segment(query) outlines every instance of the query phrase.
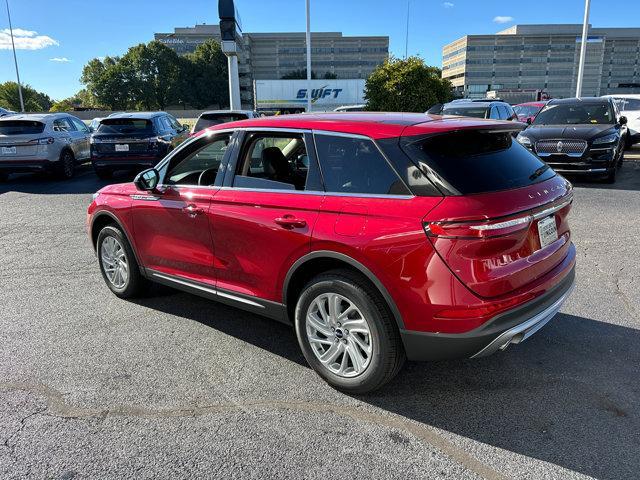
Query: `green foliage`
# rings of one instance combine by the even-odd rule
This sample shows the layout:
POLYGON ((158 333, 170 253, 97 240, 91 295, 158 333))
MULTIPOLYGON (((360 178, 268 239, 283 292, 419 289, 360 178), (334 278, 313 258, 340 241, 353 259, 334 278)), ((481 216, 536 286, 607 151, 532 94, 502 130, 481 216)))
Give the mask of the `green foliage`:
POLYGON ((226 58, 222 52, 218 43, 212 39, 197 47, 194 53, 181 58, 174 51, 159 42, 154 41, 132 47, 121 57, 107 57, 103 60, 93 59, 84 67, 81 82, 86 85, 86 93, 96 105, 100 105, 112 110, 142 109, 147 110, 162 110, 171 105, 180 104, 184 106, 190 105, 197 108, 204 108, 213 104, 228 105, 226 58))
MULTIPOLYGON (((26 112, 39 112, 48 111, 52 104, 51 99, 45 94, 37 91, 28 85, 22 85, 22 93, 26 112)), ((18 84, 16 82, 8 81, 0 85, 0 105, 1 107, 20 112, 21 109, 18 84)))
MULTIPOLYGON (((300 69, 291 71, 285 74, 280 78, 282 79, 306 79, 307 77, 307 70, 306 68, 304 69, 300 69)), ((317 74, 316 72, 312 70, 311 74, 311 78, 313 79, 317 79, 317 74)))
POLYGON ((441 72, 439 68, 426 65, 421 58, 413 56, 406 59, 400 59, 390 58, 374 70, 366 81, 365 90, 365 97, 367 101, 367 110, 376 111, 424 112, 435 103, 443 103, 449 101, 452 95, 450 81, 441 78, 441 72))
POLYGON ((50 109, 50 112, 70 112, 77 108, 88 109, 104 109, 86 89, 82 89, 73 96, 59 101, 55 102, 50 109))

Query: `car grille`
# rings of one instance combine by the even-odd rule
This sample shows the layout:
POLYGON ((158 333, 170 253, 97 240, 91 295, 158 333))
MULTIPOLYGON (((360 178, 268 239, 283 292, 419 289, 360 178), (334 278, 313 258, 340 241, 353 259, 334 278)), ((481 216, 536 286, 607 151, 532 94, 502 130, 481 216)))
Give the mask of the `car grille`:
POLYGON ((575 156, 581 156, 587 148, 587 142, 583 140, 571 139, 564 140, 542 140, 537 142, 535 147, 537 154, 542 156, 555 154, 559 154, 575 156))

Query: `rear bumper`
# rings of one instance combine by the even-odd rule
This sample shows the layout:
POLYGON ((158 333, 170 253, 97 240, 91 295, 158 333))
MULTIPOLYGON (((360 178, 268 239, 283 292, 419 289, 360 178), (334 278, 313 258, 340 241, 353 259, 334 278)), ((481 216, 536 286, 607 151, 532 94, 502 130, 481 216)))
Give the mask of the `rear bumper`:
POLYGON ((7 161, 0 161, 0 171, 4 173, 13 173, 36 172, 46 171, 52 168, 56 163, 45 159, 33 159, 35 160, 7 161))
POLYGON ((470 332, 462 334, 444 334, 409 331, 400 332, 408 359, 414 361, 428 361, 486 356, 503 349, 513 343, 520 343, 535 333, 553 318, 573 289, 575 278, 575 266, 572 266, 570 271, 561 282, 552 289, 539 297, 518 307, 498 315, 480 327, 470 332))
POLYGON ((91 163, 95 168, 111 170, 116 170, 140 167, 153 167, 165 157, 162 155, 137 155, 113 157, 107 156, 97 156, 93 155, 91 159, 91 163))

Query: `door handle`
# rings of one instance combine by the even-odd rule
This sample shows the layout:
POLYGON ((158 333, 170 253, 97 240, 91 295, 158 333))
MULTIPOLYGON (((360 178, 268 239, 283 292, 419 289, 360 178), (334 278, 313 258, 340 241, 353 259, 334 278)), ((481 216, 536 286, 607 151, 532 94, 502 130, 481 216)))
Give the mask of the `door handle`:
POLYGON ((306 226, 306 220, 297 218, 292 215, 284 215, 283 217, 279 217, 274 219, 275 223, 285 228, 291 229, 294 228, 302 228, 306 226))
POLYGON ((196 206, 195 204, 189 204, 189 205, 183 208, 182 207, 182 211, 188 215, 193 218, 200 214, 206 213, 205 212, 205 210, 196 206))

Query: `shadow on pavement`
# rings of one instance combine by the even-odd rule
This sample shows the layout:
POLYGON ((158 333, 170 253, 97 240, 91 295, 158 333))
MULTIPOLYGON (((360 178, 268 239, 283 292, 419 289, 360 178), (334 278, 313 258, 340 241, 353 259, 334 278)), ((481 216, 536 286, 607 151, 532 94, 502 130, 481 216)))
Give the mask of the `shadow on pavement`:
MULTIPOLYGON (((637 478, 640 464, 640 331, 565 314, 559 314, 548 326, 525 343, 484 359, 407 364, 397 378, 381 390, 370 395, 358 397, 361 401, 414 420, 488 445, 547 462, 591 476, 608 479, 637 478)), ((306 367, 292 328, 233 308, 168 289, 160 292, 169 294, 137 300, 142 305, 198 322, 306 367)))
POLYGON ((612 184, 608 184, 599 179, 586 179, 582 176, 574 175, 565 175, 568 180, 576 187, 605 189, 612 190, 619 190, 640 191, 640 149, 636 147, 632 150, 628 150, 625 154, 625 160, 622 166, 618 171, 617 175, 616 182, 612 184))
POLYGON ((120 172, 116 172, 111 180, 107 181, 100 180, 94 173, 91 165, 81 165, 76 168, 76 175, 71 180, 57 180, 50 174, 14 174, 5 182, 0 183, 0 195, 9 192, 15 192, 46 195, 67 194, 78 194, 93 193, 110 183, 120 183, 132 181, 134 177, 134 173, 120 172))

